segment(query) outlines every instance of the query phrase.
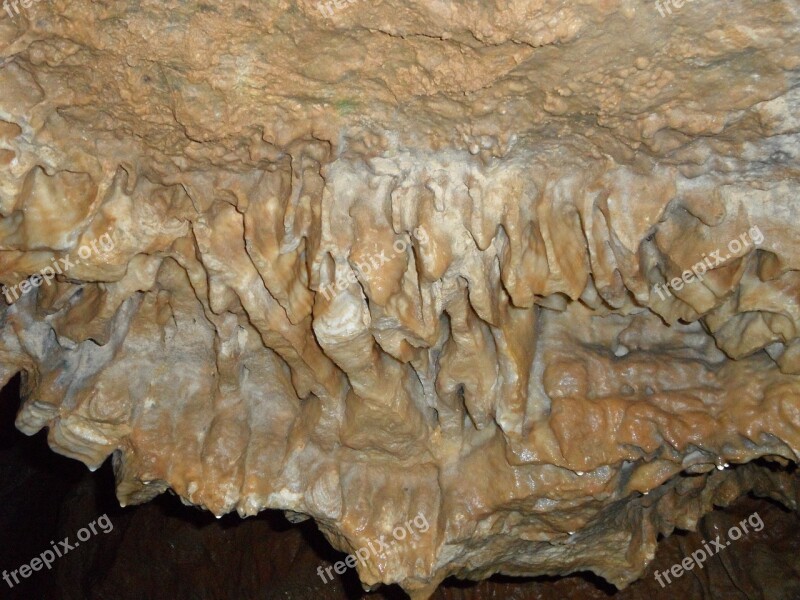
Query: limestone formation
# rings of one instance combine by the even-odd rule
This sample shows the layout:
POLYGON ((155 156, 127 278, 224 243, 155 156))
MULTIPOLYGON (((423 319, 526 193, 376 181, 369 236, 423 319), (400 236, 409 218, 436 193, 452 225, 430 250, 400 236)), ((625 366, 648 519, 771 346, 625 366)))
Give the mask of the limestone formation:
POLYGON ((654 554, 657 535, 694 527, 702 514, 751 490, 797 508, 796 478, 763 465, 796 462, 800 448, 800 161, 800 6, 797 2, 593 0, 332 1, 97 3, 84 0, 26 1, 0 13, 0 310, 0 384, 22 370, 24 403, 16 425, 29 435, 47 426, 51 448, 95 468, 112 456, 121 504, 142 503, 167 490, 216 514, 282 509, 293 519, 313 518, 334 546, 352 554, 422 514, 430 525, 356 565, 364 586, 397 582, 416 598, 426 598, 446 576, 565 574, 589 569, 622 588, 637 578, 654 554))

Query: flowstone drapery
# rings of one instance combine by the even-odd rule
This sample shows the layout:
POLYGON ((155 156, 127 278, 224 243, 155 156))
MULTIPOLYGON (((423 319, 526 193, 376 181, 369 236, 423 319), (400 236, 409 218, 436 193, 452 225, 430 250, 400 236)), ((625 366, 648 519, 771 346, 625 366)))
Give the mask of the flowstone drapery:
POLYGON ((48 427, 51 448, 95 468, 112 455, 122 504, 146 502, 167 489, 216 514, 283 509, 294 519, 312 517, 334 546, 351 553, 422 514, 430 526, 357 564, 363 584, 397 583, 423 599, 446 577, 552 574, 591 570, 620 587, 634 581, 654 554, 657 534, 694 526, 701 515, 751 490, 796 508, 796 478, 764 465, 795 462, 800 445, 800 234, 798 230, 800 19, 795 2, 703 2, 663 11, 642 1, 374 2, 319 8, 312 2, 127 4, 53 0, 0 19, 0 283, 0 384, 22 370, 25 401, 16 425, 27 434, 48 427))

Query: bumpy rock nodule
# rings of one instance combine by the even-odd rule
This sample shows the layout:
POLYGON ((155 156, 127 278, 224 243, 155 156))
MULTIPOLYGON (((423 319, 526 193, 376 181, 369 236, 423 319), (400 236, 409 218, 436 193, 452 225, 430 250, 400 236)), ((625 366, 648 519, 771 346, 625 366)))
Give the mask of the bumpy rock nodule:
POLYGON ((334 546, 352 552, 423 513, 431 526, 357 566, 364 585, 395 582, 422 599, 444 578, 594 571, 620 587, 636 579, 653 555, 657 534, 694 526, 703 513, 752 489, 796 507, 795 479, 757 467, 724 469, 755 460, 796 461, 800 446, 799 235, 798 231, 800 26, 793 1, 687 4, 663 16, 647 1, 583 2, 578 8, 553 0, 493 4, 374 1, 322 11, 312 2, 111 5, 55 0, 0 19, 0 280, 6 286, 0 310, 0 383, 23 371, 25 401, 16 425, 28 434, 47 426, 52 449, 96 467, 113 454, 121 503, 145 502, 167 489, 217 514, 277 508, 313 517, 334 546))

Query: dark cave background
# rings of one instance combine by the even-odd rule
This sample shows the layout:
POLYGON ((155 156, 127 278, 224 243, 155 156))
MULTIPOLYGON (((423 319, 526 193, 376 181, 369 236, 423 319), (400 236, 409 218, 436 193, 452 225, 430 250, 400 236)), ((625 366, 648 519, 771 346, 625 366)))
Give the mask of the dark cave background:
MULTIPOLYGON (((46 444, 46 430, 30 438, 15 430, 14 421, 20 402, 18 375, 0 392, 0 572, 17 569, 66 537, 75 542, 77 531, 106 513, 114 528, 108 533, 99 532, 52 564, 52 570, 41 569, 11 588, 0 578, 0 598, 18 599, 121 600, 167 599, 172 600, 352 600, 360 598, 398 600, 406 597, 397 586, 387 586, 368 594, 362 590, 354 569, 324 585, 317 573, 317 566, 328 566, 346 556, 331 549, 312 521, 291 525, 279 511, 269 511, 243 521, 235 513, 218 520, 209 513, 184 505, 170 492, 145 505, 120 508, 114 494, 114 479, 110 459, 94 474, 77 461, 57 455, 46 444)), ((592 574, 520 579, 500 576, 478 583, 449 580, 435 593, 435 600, 509 599, 514 600, 608 600, 715 599, 800 600, 800 522, 798 515, 768 500, 744 497, 727 509, 718 509, 703 519, 697 533, 680 532, 660 542, 656 557, 641 580, 621 592, 592 574), (696 568, 663 588, 654 580, 653 570, 665 571, 698 548, 718 526, 725 530, 757 510, 766 525, 760 532, 751 532, 712 558, 701 571, 696 568)))

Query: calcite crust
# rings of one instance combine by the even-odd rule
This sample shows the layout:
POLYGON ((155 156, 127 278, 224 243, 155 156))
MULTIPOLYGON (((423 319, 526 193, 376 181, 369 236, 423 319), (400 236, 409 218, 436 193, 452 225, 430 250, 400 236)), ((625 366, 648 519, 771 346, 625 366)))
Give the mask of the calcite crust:
POLYGON ((167 490, 214 513, 250 516, 270 507, 314 519, 333 545, 351 553, 422 513, 431 527, 357 565, 364 586, 399 582, 413 597, 426 598, 445 577, 557 574, 591 570, 620 587, 635 581, 654 554, 658 535, 695 527, 700 516, 751 491, 797 508, 796 479, 763 465, 797 460, 800 449, 800 161, 800 13, 794 0, 687 3, 663 16, 653 3, 638 0, 372 1, 328 8, 309 1, 120 3, 52 0, 0 18, 0 362, 0 384, 23 372, 24 401, 16 426, 29 435, 47 427, 50 447, 95 469, 112 455, 121 504, 143 503, 167 490))

